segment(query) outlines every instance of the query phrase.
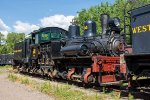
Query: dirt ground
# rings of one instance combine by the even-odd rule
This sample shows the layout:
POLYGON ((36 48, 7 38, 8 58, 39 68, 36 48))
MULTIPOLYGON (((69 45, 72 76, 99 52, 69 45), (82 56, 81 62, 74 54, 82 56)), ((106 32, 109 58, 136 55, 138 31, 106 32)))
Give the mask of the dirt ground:
POLYGON ((8 76, 7 73, 1 73, 0 76, 0 100, 54 100, 54 98, 42 93, 28 87, 22 84, 16 83, 14 83, 8 80, 7 77, 8 76))

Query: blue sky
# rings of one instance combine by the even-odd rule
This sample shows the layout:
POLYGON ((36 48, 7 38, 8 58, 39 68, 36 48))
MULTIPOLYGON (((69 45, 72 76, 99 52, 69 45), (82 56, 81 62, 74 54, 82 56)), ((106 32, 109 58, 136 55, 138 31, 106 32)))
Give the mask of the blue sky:
MULTIPOLYGON (((84 8, 88 8, 92 6, 100 4, 101 2, 105 2, 108 1, 109 3, 113 3, 114 0, 0 0, 0 24, 6 24, 1 28, 2 25, 0 25, 0 31, 3 31, 5 27, 6 29, 4 30, 15 31, 16 31, 16 27, 18 24, 18 28, 20 24, 26 26, 27 26, 28 23, 28 28, 33 25, 34 28, 34 25, 38 26, 46 26, 47 24, 47 23, 43 25, 42 23, 42 19, 46 18, 45 19, 44 21, 52 21, 47 19, 49 18, 53 18, 57 20, 57 17, 59 20, 59 14, 64 16, 61 18, 69 16, 75 16, 77 12, 84 8), (51 16, 55 16, 53 17, 49 17, 51 16), (58 16, 56 16, 54 15, 58 15, 58 16)), ((19 27, 22 28, 24 27, 19 27)))

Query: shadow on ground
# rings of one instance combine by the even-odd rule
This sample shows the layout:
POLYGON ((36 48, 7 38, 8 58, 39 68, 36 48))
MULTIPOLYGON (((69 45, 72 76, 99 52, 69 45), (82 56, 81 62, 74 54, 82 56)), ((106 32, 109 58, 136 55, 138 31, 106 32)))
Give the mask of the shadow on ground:
POLYGON ((135 99, 142 100, 150 100, 150 89, 144 89, 140 90, 133 90, 129 92, 127 91, 121 91, 120 95, 120 99, 127 98, 135 99))

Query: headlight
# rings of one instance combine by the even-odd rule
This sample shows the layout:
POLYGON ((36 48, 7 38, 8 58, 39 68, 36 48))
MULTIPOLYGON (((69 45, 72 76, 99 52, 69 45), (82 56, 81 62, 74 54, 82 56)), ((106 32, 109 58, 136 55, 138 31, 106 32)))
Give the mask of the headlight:
POLYGON ((114 22, 115 26, 118 26, 116 27, 120 26, 120 22, 119 18, 114 18, 114 22))
POLYGON ((112 27, 119 27, 120 25, 120 19, 116 17, 112 18, 109 22, 109 26, 112 27))

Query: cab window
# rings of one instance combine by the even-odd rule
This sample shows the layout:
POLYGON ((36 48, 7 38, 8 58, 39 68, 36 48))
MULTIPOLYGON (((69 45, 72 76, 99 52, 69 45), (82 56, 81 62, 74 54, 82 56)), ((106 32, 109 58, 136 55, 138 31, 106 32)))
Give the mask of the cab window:
POLYGON ((49 40, 49 33, 42 33, 41 35, 41 39, 42 41, 46 41, 49 40))
POLYGON ((53 32, 52 34, 51 32, 51 38, 54 39, 59 39, 60 37, 60 33, 53 32))

